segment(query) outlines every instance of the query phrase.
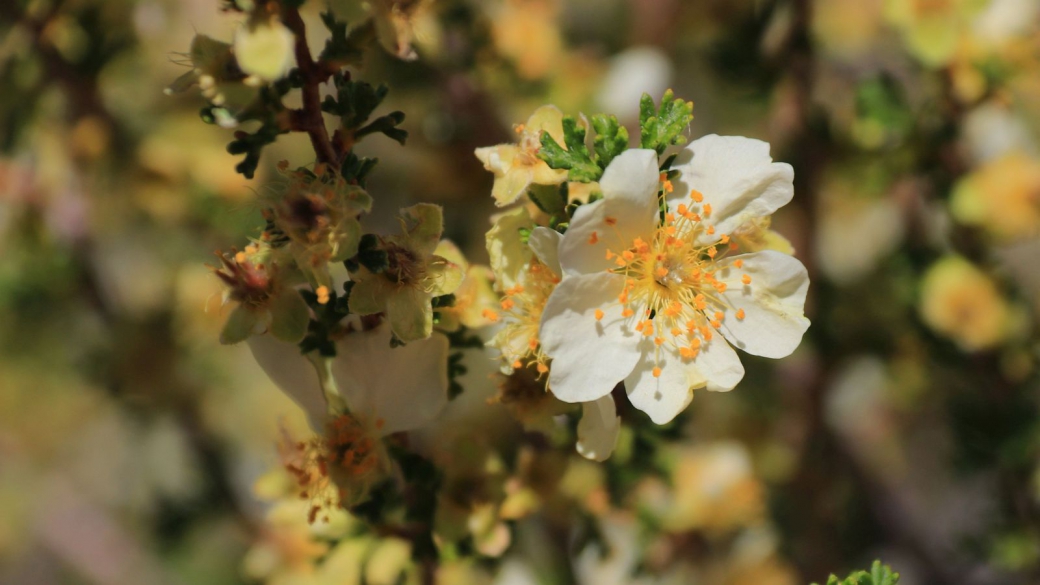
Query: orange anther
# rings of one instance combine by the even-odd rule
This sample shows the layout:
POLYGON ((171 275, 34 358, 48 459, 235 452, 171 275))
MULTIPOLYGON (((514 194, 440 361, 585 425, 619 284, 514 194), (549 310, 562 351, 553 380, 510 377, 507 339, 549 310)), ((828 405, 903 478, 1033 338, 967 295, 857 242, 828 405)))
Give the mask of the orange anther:
POLYGON ((587 242, 591 245, 597 244, 599 240, 597 232, 593 231, 589 237, 587 242))
POLYGON ((740 268, 742 267, 744 262, 743 261, 742 259, 736 259, 733 264, 736 268, 740 268))
POLYGON ((744 274, 741 280, 743 284, 748 285, 751 283, 751 279, 750 275, 746 274, 744 274))
POLYGON ((600 309, 596 309, 594 314, 597 321, 601 320, 604 316, 604 312, 600 309))
POLYGON ((699 203, 699 202, 703 201, 703 195, 698 191, 694 189, 695 190, 692 190, 690 194, 690 198, 694 201, 699 203))
POLYGON ((705 217, 710 217, 712 212, 712 207, 710 203, 705 203, 703 207, 703 212, 705 217))
POLYGON ((735 315, 738 320, 743 320, 745 317, 745 312, 743 308, 740 309, 739 308, 735 315))
POLYGON ((604 218, 604 222, 609 226, 615 226, 617 223, 617 219, 613 217, 609 216, 608 216, 604 218))
POLYGON ((660 377, 661 373, 661 368, 659 367, 654 367, 652 371, 652 374, 654 378, 660 377))
POLYGON ((515 302, 510 298, 506 298, 500 303, 503 310, 510 310, 515 306, 515 302))

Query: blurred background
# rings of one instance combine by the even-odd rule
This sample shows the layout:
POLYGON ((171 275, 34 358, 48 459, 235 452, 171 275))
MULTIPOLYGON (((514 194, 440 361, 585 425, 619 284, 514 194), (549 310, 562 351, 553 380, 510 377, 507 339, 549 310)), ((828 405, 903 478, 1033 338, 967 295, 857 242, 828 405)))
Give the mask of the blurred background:
MULTIPOLYGON (((512 127, 546 102, 569 114, 611 112, 635 131, 641 93, 659 97, 667 87, 696 105, 690 135, 739 134, 771 142, 773 158, 795 166, 795 200, 774 217, 774 228, 790 240, 812 276, 807 313, 814 323, 796 354, 778 363, 742 355, 748 375, 735 392, 698 395, 684 417, 660 430, 636 411, 622 409, 626 433, 614 459, 600 466, 531 439, 496 393, 491 357, 470 350, 467 390, 442 423, 494 426, 488 450, 502 452, 496 511, 513 546, 503 554, 491 529, 473 559, 446 562, 437 577, 441 583, 693 583, 743 585, 799 585, 885 559, 912 584, 1040 584, 1040 335, 1040 4, 1032 0, 437 0, 410 7, 419 59, 411 63, 371 50, 357 77, 392 86, 386 108, 406 111, 407 147, 374 137, 359 152, 382 160, 368 180, 376 204, 367 229, 387 229, 398 206, 424 200, 445 206, 447 233, 474 262, 484 262, 492 179, 473 155, 473 148, 512 141, 512 127), (658 444, 668 463, 651 467, 638 456, 645 444, 658 444)), ((242 178, 225 150, 231 131, 202 123, 198 94, 164 95, 196 33, 230 41, 240 18, 221 12, 218 0, 4 0, 0 5, 0 584, 396 583, 400 547, 341 525, 316 534, 273 486, 278 428, 305 429, 303 415, 264 376, 244 346, 220 347, 220 285, 207 268, 215 250, 241 246, 263 226, 257 199, 280 159, 303 165, 314 160, 305 135, 288 135, 269 148, 254 181, 242 178)), ((304 7, 312 48, 322 47, 321 1, 304 7)), ((335 0, 331 8, 355 23, 366 13, 351 1, 335 0)))

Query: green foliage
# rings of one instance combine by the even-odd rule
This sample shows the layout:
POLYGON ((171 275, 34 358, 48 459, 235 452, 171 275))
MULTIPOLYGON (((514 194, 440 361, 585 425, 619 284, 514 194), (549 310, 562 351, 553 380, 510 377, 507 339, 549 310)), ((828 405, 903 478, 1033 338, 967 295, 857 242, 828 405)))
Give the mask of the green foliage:
POLYGON ((457 330, 447 334, 450 347, 454 349, 449 355, 448 362, 448 371, 449 381, 448 396, 450 401, 462 393, 463 389, 457 378, 467 373, 468 369, 462 362, 463 358, 463 349, 479 349, 484 347, 484 342, 479 336, 471 334, 466 327, 461 327, 457 330))
POLYGON ((311 319, 308 327, 307 334, 299 344, 300 351, 304 354, 314 351, 325 357, 335 357, 337 352, 333 339, 343 318, 349 314, 349 294, 354 282, 348 281, 344 286, 344 294, 340 297, 334 289, 329 292, 329 301, 324 304, 318 303, 318 296, 312 291, 306 289, 299 292, 313 313, 315 318, 311 319))
POLYGON ((565 212, 567 200, 567 191, 566 182, 559 185, 531 185, 528 190, 528 196, 537 207, 551 217, 554 216, 562 216, 565 212))
POLYGON ((834 575, 829 577, 825 585, 897 585, 899 581, 899 574, 892 571, 890 567, 884 565, 877 559, 872 565, 870 572, 864 571, 857 571, 851 574, 843 580, 834 575))
POLYGON ((359 157, 351 151, 348 154, 342 164, 340 171, 342 176, 349 182, 355 183, 363 188, 366 186, 366 179, 368 174, 375 166, 378 162, 378 158, 365 158, 359 157))
POLYGON ((359 63, 362 59, 365 47, 371 43, 376 37, 374 24, 370 21, 348 31, 348 24, 344 21, 337 20, 333 12, 329 10, 321 14, 322 20, 331 35, 319 57, 320 61, 340 67, 359 63))
POLYGON ((386 251, 382 248, 378 237, 374 234, 364 234, 359 241, 358 249, 358 253, 355 257, 348 259, 345 263, 346 268, 351 272, 356 272, 362 265, 371 272, 377 274, 386 270, 388 266, 388 256, 386 251))
POLYGON ((407 132, 396 127, 406 118, 402 111, 395 111, 376 119, 365 125, 372 114, 385 98, 389 90, 387 86, 382 84, 377 87, 363 81, 353 81, 346 73, 336 73, 333 78, 333 83, 336 89, 336 97, 327 96, 322 104, 323 111, 340 117, 342 128, 352 142, 372 133, 381 133, 403 145, 407 137, 407 132))
POLYGON ((256 169, 259 164, 262 149, 269 144, 274 143, 279 135, 285 133, 273 120, 264 123, 256 132, 251 134, 245 131, 237 131, 234 136, 234 140, 228 144, 227 151, 232 155, 244 154, 245 158, 235 166, 235 170, 249 179, 253 178, 256 169))
POLYGON ((659 107, 655 107, 653 100, 648 94, 643 94, 640 104, 641 147, 655 150, 661 155, 667 146, 684 144, 687 140, 683 133, 692 120, 693 103, 682 100, 674 97, 672 90, 667 90, 663 96, 659 107))
POLYGON ((597 180, 602 174, 603 167, 599 166, 585 145, 586 128, 582 127, 571 115, 563 118, 564 141, 566 148, 558 144, 549 133, 543 132, 541 136, 541 143, 542 147, 537 155, 553 169, 569 169, 569 180, 583 182, 591 182, 597 180))
POLYGON ((627 129, 620 125, 614 115, 596 114, 591 117, 592 126, 596 133, 594 140, 594 149, 597 156, 597 161, 600 166, 605 169, 613 159, 628 148, 629 135, 627 129))

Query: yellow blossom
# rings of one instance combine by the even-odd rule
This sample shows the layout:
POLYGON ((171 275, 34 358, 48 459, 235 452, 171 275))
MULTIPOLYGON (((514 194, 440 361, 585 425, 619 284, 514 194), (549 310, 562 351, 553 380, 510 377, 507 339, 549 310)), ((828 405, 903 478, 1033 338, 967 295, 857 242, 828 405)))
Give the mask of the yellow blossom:
POLYGON ((1003 239, 1014 239, 1040 234, 1040 161, 1019 152, 1012 152, 984 165, 960 181, 954 191, 951 203, 951 210, 955 218, 964 223, 982 227, 993 236, 1003 239))
POLYGON ((926 324, 937 332, 952 339, 964 350, 973 351, 990 348, 1000 343, 1009 333, 1009 308, 993 280, 969 262, 960 257, 950 256, 935 263, 925 275, 922 282, 919 309, 926 324))
POLYGON ((515 202, 531 184, 550 185, 559 184, 567 180, 567 171, 552 169, 537 156, 541 145, 541 132, 546 131, 560 144, 564 144, 562 124, 563 114, 557 107, 549 105, 541 107, 533 113, 526 123, 515 127, 519 139, 517 144, 505 144, 489 147, 479 148, 474 152, 486 169, 494 173, 495 181, 492 194, 497 205, 504 206, 515 202))

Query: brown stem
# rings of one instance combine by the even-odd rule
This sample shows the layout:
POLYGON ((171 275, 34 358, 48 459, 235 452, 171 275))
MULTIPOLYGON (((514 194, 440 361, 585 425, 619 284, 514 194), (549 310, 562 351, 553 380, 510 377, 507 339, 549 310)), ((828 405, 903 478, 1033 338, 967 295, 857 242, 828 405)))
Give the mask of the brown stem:
POLYGON ((296 8, 284 8, 283 13, 283 20, 286 26, 293 34, 295 39, 294 50, 298 68, 303 78, 302 93, 302 108, 293 111, 290 119, 292 129, 307 132, 319 162, 338 166, 341 156, 332 143, 322 115, 319 87, 333 75, 331 71, 321 63, 315 61, 307 44, 305 24, 296 8))

